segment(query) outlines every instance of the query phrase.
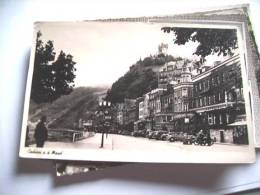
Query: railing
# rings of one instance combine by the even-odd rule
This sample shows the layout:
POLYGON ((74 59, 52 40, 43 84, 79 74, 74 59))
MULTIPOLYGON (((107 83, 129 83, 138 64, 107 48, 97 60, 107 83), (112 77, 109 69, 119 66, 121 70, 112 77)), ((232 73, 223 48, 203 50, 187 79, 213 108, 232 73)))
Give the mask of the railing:
MULTIPOLYGON (((94 136, 95 134, 94 132, 84 131, 75 130, 69 129, 48 129, 48 140, 46 141, 52 141, 71 142, 75 142, 80 140, 83 139, 94 136)), ((35 128, 29 128, 27 134, 25 144, 25 146, 29 146, 35 144, 35 137, 34 139, 35 128)))
POLYGON ((75 142, 85 138, 93 136, 94 133, 92 132, 88 132, 75 130, 67 129, 49 129, 48 132, 48 139, 54 141, 70 141, 75 142))

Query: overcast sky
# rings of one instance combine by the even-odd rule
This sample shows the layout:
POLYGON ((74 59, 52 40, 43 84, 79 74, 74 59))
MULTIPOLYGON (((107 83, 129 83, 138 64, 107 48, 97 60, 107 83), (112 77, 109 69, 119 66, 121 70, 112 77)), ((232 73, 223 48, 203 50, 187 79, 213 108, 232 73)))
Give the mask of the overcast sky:
MULTIPOLYGON (((54 41, 54 47, 57 55, 61 49, 67 54, 70 53, 76 63, 76 74, 75 83, 76 87, 83 86, 91 86, 110 85, 126 73, 130 66, 141 58, 143 59, 151 54, 153 55, 158 52, 158 45, 161 43, 168 43, 168 54, 176 56, 192 59, 197 57, 191 55, 195 50, 198 43, 191 42, 180 46, 173 44, 173 33, 165 33, 160 29, 166 24, 139 23, 121 22, 108 23, 100 22, 71 22, 69 23, 39 23, 36 26, 36 31, 40 30, 42 33, 42 39, 45 43, 48 39, 54 41)), ((217 59, 211 57, 211 62, 217 59)))

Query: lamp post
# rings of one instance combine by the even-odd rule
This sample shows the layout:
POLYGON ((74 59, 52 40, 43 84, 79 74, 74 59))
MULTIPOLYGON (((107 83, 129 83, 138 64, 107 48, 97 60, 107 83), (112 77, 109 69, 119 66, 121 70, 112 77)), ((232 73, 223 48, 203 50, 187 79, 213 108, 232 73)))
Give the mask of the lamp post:
POLYGON ((186 114, 186 117, 184 119, 184 123, 185 123, 187 127, 186 130, 187 130, 186 133, 189 133, 189 126, 190 120, 187 116, 186 114))
POLYGON ((154 124, 153 125, 154 121, 154 109, 153 108, 149 108, 149 118, 151 121, 151 128, 152 132, 153 130, 154 126, 153 128, 154 124))
MULTIPOLYGON (((102 101, 99 102, 99 108, 96 115, 100 118, 101 118, 102 129, 101 134, 102 132, 101 143, 100 148, 103 148, 104 146, 104 133, 105 133, 104 129, 106 126, 106 120, 111 119, 111 116, 109 114, 109 110, 111 106, 111 102, 102 100, 102 101)), ((107 131, 108 131, 107 127, 106 130, 107 131)))

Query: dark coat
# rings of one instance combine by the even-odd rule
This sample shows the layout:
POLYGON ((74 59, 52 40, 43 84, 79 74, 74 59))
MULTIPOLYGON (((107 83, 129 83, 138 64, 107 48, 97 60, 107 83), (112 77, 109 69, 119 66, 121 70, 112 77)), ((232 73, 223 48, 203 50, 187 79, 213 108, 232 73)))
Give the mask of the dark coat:
POLYGON ((42 121, 38 123, 35 129, 35 132, 34 137, 36 140, 37 141, 46 141, 48 137, 48 134, 47 129, 44 123, 42 121))

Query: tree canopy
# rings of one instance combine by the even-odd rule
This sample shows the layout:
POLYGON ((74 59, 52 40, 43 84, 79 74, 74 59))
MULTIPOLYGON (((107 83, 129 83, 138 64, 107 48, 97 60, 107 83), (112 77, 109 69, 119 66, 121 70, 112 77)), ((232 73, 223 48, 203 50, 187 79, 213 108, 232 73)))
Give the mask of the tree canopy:
POLYGON ((166 55, 161 53, 162 54, 146 56, 143 60, 139 59, 135 64, 131 66, 130 70, 123 76, 119 78, 116 82, 113 83, 112 87, 108 90, 106 99, 114 103, 120 103, 124 102, 124 99, 127 98, 134 99, 140 97, 146 93, 158 87, 158 77, 157 73, 153 71, 153 67, 160 66, 164 65, 167 62, 185 60, 179 57, 174 57, 170 55, 166 55))
POLYGON ((148 56, 143 59, 144 60, 140 59, 137 63, 138 64, 145 67, 154 66, 159 66, 163 65, 168 62, 173 61, 178 61, 183 59, 180 57, 174 57, 171 55, 166 55, 162 53, 160 53, 160 54, 152 56, 148 56))
POLYGON ((149 69, 142 72, 134 71, 130 71, 125 74, 125 75, 121 77, 114 83, 113 82, 112 89, 108 90, 106 99, 114 103, 119 103, 123 102, 125 98, 128 98, 133 99, 141 96, 149 91, 149 90, 154 89, 157 87, 157 78, 156 73, 155 73, 150 69, 149 69))
POLYGON ((209 55, 214 54, 226 56, 228 55, 232 56, 235 49, 238 48, 237 38, 236 31, 235 29, 215 29, 195 28, 191 28, 169 27, 164 27, 160 29, 166 33, 168 33, 173 32, 175 36, 174 43, 179 45, 183 45, 190 41, 196 42, 197 41, 199 43, 194 54, 198 56, 202 59, 209 55))
POLYGON ((47 41, 47 43, 43 43, 43 42, 40 38, 42 35, 40 31, 37 33, 35 53, 34 68, 32 83, 31 97, 36 103, 51 102, 56 99, 63 95, 69 94, 72 90, 74 86, 74 82, 75 74, 74 74, 76 70, 74 66, 76 64, 73 60, 73 56, 69 54, 67 55, 61 50, 58 56, 55 60, 56 53, 54 50, 54 46, 52 41, 47 41))

